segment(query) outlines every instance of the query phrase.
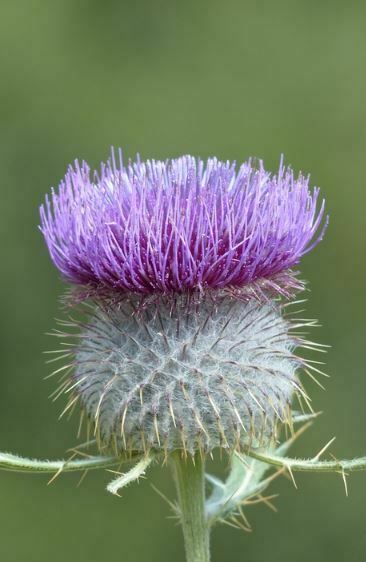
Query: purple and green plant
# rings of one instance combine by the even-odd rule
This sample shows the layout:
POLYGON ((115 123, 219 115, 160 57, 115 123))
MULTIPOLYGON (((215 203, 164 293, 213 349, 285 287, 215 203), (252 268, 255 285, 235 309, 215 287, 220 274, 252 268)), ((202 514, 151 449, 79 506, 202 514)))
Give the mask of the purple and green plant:
POLYGON ((299 375, 304 373, 312 379, 324 375, 317 362, 306 358, 307 350, 324 351, 323 346, 309 341, 303 331, 317 323, 297 317, 297 294, 305 288, 294 267, 322 238, 328 222, 318 189, 309 189, 309 178, 295 173, 281 161, 277 175, 266 172, 261 161, 249 161, 239 166, 213 158, 203 161, 190 156, 164 161, 130 161, 124 166, 121 151, 116 162, 115 153, 99 172, 92 173, 86 163, 75 163, 41 208, 41 227, 52 261, 70 287, 64 300, 72 311, 54 333, 60 344, 50 361, 63 362, 50 376, 61 378, 52 398, 67 397, 62 415, 80 409, 79 438, 85 429, 87 441, 80 443, 71 458, 58 461, 39 461, 0 452, 0 468, 7 470, 54 473, 111 468, 117 473, 107 490, 117 495, 123 487, 142 476, 153 462, 170 465, 177 488, 177 503, 170 503, 183 528, 187 562, 209 562, 209 531, 220 522, 250 530, 246 513, 252 503, 270 501, 262 494, 278 474, 300 471, 340 473, 346 483, 347 472, 366 469, 366 457, 350 460, 319 460, 332 441, 310 459, 295 459, 286 455, 291 444, 316 417, 299 375), (229 475, 225 481, 205 472, 205 462, 217 451, 231 466, 229 475), (122 472, 123 465, 133 465, 128 472, 122 472))

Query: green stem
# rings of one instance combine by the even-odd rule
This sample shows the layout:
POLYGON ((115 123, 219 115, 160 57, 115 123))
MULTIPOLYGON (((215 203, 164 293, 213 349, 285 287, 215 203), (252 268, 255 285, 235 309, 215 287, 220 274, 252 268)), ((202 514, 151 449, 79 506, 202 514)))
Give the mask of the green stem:
POLYGON ((134 460, 134 458, 122 458, 110 456, 92 456, 81 459, 77 459, 73 460, 73 458, 55 461, 31 459, 7 453, 0 453, 0 470, 4 470, 20 472, 45 473, 51 473, 77 471, 111 467, 134 460))
POLYGON ((340 473, 366 470, 366 457, 362 457, 353 459, 349 459, 321 461, 316 457, 312 459, 299 459, 287 457, 283 457, 265 451, 249 450, 245 454, 255 459, 274 466, 286 468, 293 471, 316 472, 336 472, 340 473))
POLYGON ((187 562, 209 562, 210 558, 209 549, 209 530, 205 514, 205 486, 204 463, 199 454, 197 454, 192 458, 182 458, 181 452, 177 451, 172 456, 173 469, 176 485, 186 553, 187 562))

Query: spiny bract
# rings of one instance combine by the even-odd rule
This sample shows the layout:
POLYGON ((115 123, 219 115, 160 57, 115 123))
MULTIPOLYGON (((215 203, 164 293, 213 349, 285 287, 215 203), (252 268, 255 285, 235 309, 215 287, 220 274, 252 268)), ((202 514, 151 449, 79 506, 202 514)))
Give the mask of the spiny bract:
POLYGON ((301 341, 291 334, 292 324, 284 317, 281 305, 271 302, 262 305, 255 300, 245 302, 223 296, 215 302, 206 297, 198 304, 188 307, 183 298, 178 299, 173 307, 171 301, 157 303, 139 311, 133 298, 125 301, 116 309, 98 308, 81 331, 76 349, 73 374, 64 387, 73 405, 78 399, 93 426, 100 445, 112 447, 118 451, 129 450, 147 451, 151 448, 169 450, 179 448, 192 453, 199 449, 207 452, 217 447, 239 449, 246 445, 261 445, 275 436, 277 422, 289 420, 291 400, 295 392, 303 393, 295 372, 303 361, 292 352, 301 341))

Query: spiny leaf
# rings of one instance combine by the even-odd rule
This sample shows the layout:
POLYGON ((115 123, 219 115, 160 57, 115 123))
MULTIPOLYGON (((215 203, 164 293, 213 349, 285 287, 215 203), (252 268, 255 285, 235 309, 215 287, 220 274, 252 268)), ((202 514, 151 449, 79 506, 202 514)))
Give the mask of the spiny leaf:
POLYGON ((112 494, 119 496, 119 490, 135 480, 137 480, 144 475, 146 470, 154 459, 154 455, 150 454, 143 457, 131 470, 126 473, 117 473, 120 475, 118 477, 108 484, 107 489, 112 494))

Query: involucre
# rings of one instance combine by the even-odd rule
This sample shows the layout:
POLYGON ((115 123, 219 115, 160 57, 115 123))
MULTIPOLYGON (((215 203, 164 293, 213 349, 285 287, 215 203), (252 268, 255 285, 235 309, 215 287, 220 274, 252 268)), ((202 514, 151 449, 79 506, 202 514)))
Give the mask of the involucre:
POLYGON ((197 450, 208 452, 217 447, 240 450, 245 445, 260 446, 276 438, 277 423, 291 420, 291 404, 294 393, 304 394, 296 372, 303 361, 293 353, 300 339, 290 334, 295 326, 285 318, 281 305, 273 302, 241 301, 223 295, 214 300, 203 296, 199 303, 189 305, 184 297, 177 298, 173 307, 171 301, 162 299, 138 312, 134 298, 123 300, 117 308, 105 307, 94 312, 87 325, 81 331, 75 353, 74 368, 65 388, 66 393, 71 387, 70 405, 77 398, 92 424, 99 442, 116 450, 143 451, 162 449, 167 452, 178 448, 193 454, 197 450))

